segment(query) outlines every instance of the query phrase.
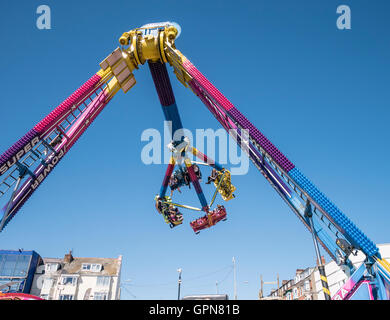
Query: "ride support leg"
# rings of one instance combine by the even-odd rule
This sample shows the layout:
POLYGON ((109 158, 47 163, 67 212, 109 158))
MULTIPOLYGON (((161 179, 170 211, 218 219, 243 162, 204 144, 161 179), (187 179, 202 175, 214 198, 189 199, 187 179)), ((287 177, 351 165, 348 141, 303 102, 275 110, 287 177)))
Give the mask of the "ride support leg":
POLYGON ((318 263, 318 268, 320 276, 322 286, 325 298, 325 300, 331 300, 331 297, 329 289, 328 282, 325 271, 325 267, 322 261, 319 248, 318 242, 316 237, 312 215, 311 205, 309 201, 308 200, 306 204, 305 215, 309 221, 311 231, 317 259, 318 263))
POLYGON ((162 198, 165 196, 166 192, 169 182, 171 176, 176 162, 175 158, 172 156, 171 155, 170 161, 167 168, 165 175, 160 191, 159 197, 162 198))

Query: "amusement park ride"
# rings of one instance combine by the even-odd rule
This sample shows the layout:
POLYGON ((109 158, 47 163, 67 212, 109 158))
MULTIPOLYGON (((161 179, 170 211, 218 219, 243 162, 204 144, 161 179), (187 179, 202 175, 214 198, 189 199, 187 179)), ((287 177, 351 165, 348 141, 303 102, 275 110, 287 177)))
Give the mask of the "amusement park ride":
MULTIPOLYGON (((376 245, 359 229, 299 171, 297 167, 283 154, 175 47, 175 40, 180 34, 180 27, 176 23, 166 22, 147 25, 124 33, 119 40, 120 46, 100 63, 100 70, 0 156, 0 201, 4 201, 0 226, 1 232, 31 196, 120 89, 126 93, 136 84, 133 71, 147 62, 161 103, 165 119, 172 122, 172 141, 168 147, 172 153, 159 194, 155 198, 156 209, 172 229, 183 223, 183 216, 177 207, 204 212, 204 216, 190 223, 196 233, 226 219, 226 209, 222 204, 211 210, 218 193, 226 201, 233 199, 235 190, 228 170, 190 145, 189 140, 181 134, 182 124, 166 67, 166 62, 171 66, 178 80, 195 94, 236 142, 247 154, 256 167, 312 234, 317 254, 319 258, 319 243, 334 260, 352 275, 340 290, 334 295, 332 299, 351 299, 362 298, 380 300, 390 300, 390 264, 382 258, 376 245), (173 202, 171 196, 166 195, 169 186, 172 191, 192 184, 200 201, 201 209, 173 202), (213 170, 208 182, 214 182, 216 189, 209 204, 200 185, 201 172, 199 166, 189 158, 189 154, 196 156, 202 165, 207 165, 213 170), (367 258, 360 266, 355 266, 349 258, 360 250, 367 258)), ((330 299, 324 267, 319 265, 325 298, 330 299)))

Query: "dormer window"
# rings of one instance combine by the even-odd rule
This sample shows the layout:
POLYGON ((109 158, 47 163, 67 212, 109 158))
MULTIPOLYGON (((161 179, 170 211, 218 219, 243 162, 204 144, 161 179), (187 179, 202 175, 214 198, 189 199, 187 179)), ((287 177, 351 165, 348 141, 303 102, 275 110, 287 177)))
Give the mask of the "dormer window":
POLYGON ((100 272, 102 268, 102 265, 100 264, 95 264, 83 263, 82 266, 81 270, 83 271, 100 272))
POLYGON ((59 268, 59 264, 57 263, 49 263, 45 264, 45 272, 48 273, 57 271, 59 268))

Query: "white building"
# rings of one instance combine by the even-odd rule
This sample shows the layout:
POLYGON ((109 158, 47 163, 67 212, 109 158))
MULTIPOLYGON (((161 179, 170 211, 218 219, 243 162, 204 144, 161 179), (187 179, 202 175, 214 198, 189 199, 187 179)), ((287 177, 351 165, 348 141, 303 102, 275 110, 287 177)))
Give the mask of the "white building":
POLYGON ((115 258, 87 258, 73 257, 70 251, 63 259, 57 258, 43 258, 44 264, 37 267, 30 293, 48 300, 120 300, 120 279, 122 260, 122 256, 115 258))
MULTIPOLYGON (((337 265, 335 261, 331 261, 325 265, 325 272, 327 277, 331 298, 342 287, 348 278, 345 272, 337 265)), ((318 269, 316 269, 314 273, 314 277, 315 285, 313 286, 318 300, 325 300, 324 294, 322 290, 322 286, 318 269)), ((382 257, 390 262, 390 244, 378 244, 377 246, 382 257)), ((357 256, 350 255, 350 259, 356 268, 360 266, 363 262, 365 257, 360 251, 357 256)))

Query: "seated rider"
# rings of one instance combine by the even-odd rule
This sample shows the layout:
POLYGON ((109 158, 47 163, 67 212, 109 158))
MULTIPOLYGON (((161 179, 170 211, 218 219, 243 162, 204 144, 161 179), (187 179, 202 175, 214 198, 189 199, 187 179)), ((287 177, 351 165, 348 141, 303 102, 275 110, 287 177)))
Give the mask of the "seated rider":
POLYGON ((182 216, 179 211, 177 207, 174 207, 172 204, 169 208, 169 216, 172 222, 173 220, 174 222, 182 220, 182 216))
POLYGON ((213 168, 211 174, 208 178, 208 182, 206 182, 206 184, 210 184, 210 183, 215 181, 218 176, 217 171, 215 168, 213 168))
POLYGON ((179 182, 176 176, 173 173, 170 178, 169 183, 168 183, 171 189, 171 196, 172 198, 173 191, 177 189, 181 194, 181 191, 178 185, 179 185, 179 182))
POLYGON ((169 208, 169 213, 172 214, 176 215, 178 211, 178 208, 177 208, 172 205, 170 205, 169 208))
POLYGON ((190 188, 190 182, 191 182, 189 174, 187 169, 185 169, 183 173, 183 176, 185 184, 189 186, 190 188))
POLYGON ((199 168, 196 164, 193 164, 194 173, 195 173, 199 181, 201 181, 202 176, 201 172, 199 168))
POLYGON ((160 198, 159 197, 156 203, 156 208, 157 210, 161 215, 163 207, 162 204, 162 199, 160 198))

